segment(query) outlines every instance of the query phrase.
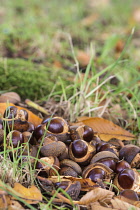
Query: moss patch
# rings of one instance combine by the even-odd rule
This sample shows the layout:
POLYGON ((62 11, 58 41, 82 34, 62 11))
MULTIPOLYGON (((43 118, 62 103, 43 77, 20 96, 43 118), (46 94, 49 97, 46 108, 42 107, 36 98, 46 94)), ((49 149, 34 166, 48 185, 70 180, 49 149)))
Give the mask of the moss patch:
POLYGON ((0 88, 2 90, 9 90, 14 88, 14 91, 18 93, 22 98, 22 99, 29 98, 33 100, 42 98, 43 97, 49 95, 55 85, 56 87, 55 91, 56 90, 61 90, 61 86, 59 78, 60 76, 63 81, 65 86, 70 84, 70 80, 68 80, 72 75, 73 74, 63 69, 51 69, 43 65, 34 63, 30 61, 28 61, 21 59, 7 59, 0 62, 0 79, 1 77, 0 88))

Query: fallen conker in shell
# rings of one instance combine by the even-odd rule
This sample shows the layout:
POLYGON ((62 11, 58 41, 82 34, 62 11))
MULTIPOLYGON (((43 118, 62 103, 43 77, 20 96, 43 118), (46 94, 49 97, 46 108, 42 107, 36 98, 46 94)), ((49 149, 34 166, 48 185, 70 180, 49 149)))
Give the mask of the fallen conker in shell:
POLYGON ((92 128, 90 127, 85 125, 84 128, 83 139, 88 142, 89 142, 93 139, 94 133, 92 128))
POLYGON ((75 156, 73 157, 80 158, 81 158, 85 156, 88 150, 88 146, 87 143, 86 145, 84 141, 80 140, 76 140, 72 143, 72 147, 71 147, 73 155, 75 156))
POLYGON ((23 142, 24 144, 24 138, 22 133, 16 130, 14 130, 10 132, 7 136, 6 141, 8 146, 13 146, 15 149, 18 145, 19 147, 23 142))
POLYGON ((17 109, 18 111, 17 107, 13 106, 8 106, 10 107, 7 107, 3 115, 4 118, 11 119, 15 118, 17 114, 17 109))
POLYGON ((135 177, 134 175, 134 171, 131 169, 125 169, 119 173, 118 176, 118 182, 120 186, 124 189, 131 189, 133 185, 135 177))
POLYGON ((129 144, 125 146, 119 151, 119 158, 122 159, 123 159, 128 162, 131 166, 131 167, 135 168, 139 168, 140 166, 140 147, 137 146, 132 144, 129 144))
POLYGON ((92 145, 88 144, 86 141, 79 139, 75 140, 69 145, 69 147, 68 151, 70 159, 80 164, 81 165, 87 165, 90 161, 93 156, 96 152, 96 148, 92 145))
POLYGON ((122 171, 127 168, 131 168, 130 164, 124 160, 122 160, 116 163, 115 171, 116 173, 120 173, 122 171))
POLYGON ((42 121, 43 126, 45 123, 46 127, 46 131, 51 133, 54 134, 58 134, 68 132, 68 125, 67 123, 63 118, 59 117, 54 117, 50 118, 47 118, 42 121))
POLYGON ((78 139, 82 139, 88 142, 89 142, 93 139, 94 133, 92 128, 86 125, 81 125, 83 126, 70 126, 70 134, 71 138, 73 141, 78 139))
POLYGON ((95 168, 93 169, 88 173, 87 178, 89 178, 94 182, 98 182, 96 181, 103 180, 105 177, 105 171, 99 168, 95 168))

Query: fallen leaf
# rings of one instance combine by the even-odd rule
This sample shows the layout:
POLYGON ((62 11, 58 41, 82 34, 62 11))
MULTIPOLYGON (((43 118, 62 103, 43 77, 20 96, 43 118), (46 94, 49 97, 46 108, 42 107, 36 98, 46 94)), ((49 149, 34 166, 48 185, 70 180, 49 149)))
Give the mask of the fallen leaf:
POLYGON ((11 197, 8 195, 3 195, 5 196, 0 195, 0 209, 6 210, 9 205, 11 201, 11 197))
POLYGON ((87 66, 90 60, 90 55, 87 53, 83 51, 79 50, 77 54, 77 59, 80 65, 83 67, 87 66))
MULTIPOLYGON (((40 118, 36 115, 32 113, 32 112, 25 108, 18 106, 16 106, 18 109, 23 109, 27 111, 28 113, 28 121, 32 123, 36 126, 40 124, 41 124, 42 120, 41 118, 40 118)), ((5 111, 5 109, 9 106, 15 106, 13 103, 0 103, 0 114, 2 114, 3 115, 5 111)))
POLYGON ((5 103, 3 102, 7 103, 7 100, 10 104, 11 103, 15 104, 21 101, 21 99, 19 95, 20 94, 18 94, 15 92, 7 92, 0 95, 0 103, 5 103))
POLYGON ((25 208, 23 208, 21 204, 17 201, 13 200, 12 199, 8 207, 8 210, 25 210, 25 208))
POLYGON ((42 195, 40 191, 37 187, 33 185, 29 188, 24 187, 24 186, 19 183, 15 183, 14 186, 13 190, 14 188, 14 190, 17 194, 19 196, 28 203, 31 204, 36 204, 40 202, 41 200, 42 202, 42 195))
MULTIPOLYGON (((113 208, 104 207, 99 204, 100 205, 95 205, 94 203, 92 204, 91 202, 90 209, 93 210, 98 210, 96 209, 101 210, 113 210, 111 209, 113 208)), ((114 210, 114 207, 113 209, 114 210)))
POLYGON ((101 118, 95 117, 89 117, 84 120, 80 120, 80 118, 78 118, 78 121, 81 122, 86 125, 90 126, 95 131, 93 132, 97 132, 97 134, 101 139, 105 141, 109 141, 110 139, 115 138, 121 140, 131 140, 135 138, 135 136, 129 132, 125 130, 119 126, 118 126, 112 122, 108 120, 101 118))
POLYGON ((93 14, 92 14, 84 18, 81 22, 82 25, 85 26, 90 26, 91 25, 98 19, 99 15, 95 13, 93 14))
POLYGON ((130 198, 127 198, 123 196, 119 195, 116 197, 116 198, 120 200, 128 203, 135 206, 140 208, 140 201, 131 200, 130 198))
POLYGON ((100 188, 94 188, 94 189, 86 193, 77 203, 81 205, 87 205, 93 202, 99 201, 100 203, 100 201, 106 203, 107 203, 111 200, 114 195, 114 192, 112 192, 108 190, 100 188))
MULTIPOLYGON (((94 189, 94 188, 100 186, 98 185, 91 180, 92 179, 86 178, 80 178, 72 177, 68 177, 69 180, 74 181, 79 181, 81 185, 81 191, 88 191, 94 189)), ((66 179, 68 178, 66 177, 65 177, 66 179)))
POLYGON ((113 207, 113 208, 117 209, 126 210, 130 209, 139 210, 139 208, 137 208, 137 207, 126 202, 120 200, 116 198, 112 199, 111 198, 111 203, 113 207))
POLYGON ((48 178, 43 177, 43 178, 39 176, 37 178, 41 181, 46 182, 44 183, 48 183, 50 182, 54 183, 62 181, 70 181, 74 182, 75 181, 79 181, 81 185, 81 191, 88 191, 94 189, 94 188, 100 186, 96 184, 98 183, 94 183, 91 179, 87 178, 83 179, 84 178, 80 178, 69 176, 52 176, 48 178))

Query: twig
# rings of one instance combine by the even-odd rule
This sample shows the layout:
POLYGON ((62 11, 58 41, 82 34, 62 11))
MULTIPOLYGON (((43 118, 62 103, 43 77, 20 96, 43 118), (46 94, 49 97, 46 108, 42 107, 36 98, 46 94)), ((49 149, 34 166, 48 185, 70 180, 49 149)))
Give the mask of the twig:
POLYGON ((49 115, 49 112, 44 108, 32 101, 28 99, 27 100, 26 98, 25 103, 31 107, 32 107, 41 112, 47 115, 49 115))

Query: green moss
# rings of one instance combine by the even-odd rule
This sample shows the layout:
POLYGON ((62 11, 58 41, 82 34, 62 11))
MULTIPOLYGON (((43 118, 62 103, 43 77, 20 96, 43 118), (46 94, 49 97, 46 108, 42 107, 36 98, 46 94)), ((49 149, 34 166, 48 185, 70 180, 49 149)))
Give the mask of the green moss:
POLYGON ((60 76, 64 83, 64 85, 68 85, 70 82, 69 77, 73 75, 69 72, 63 69, 59 70, 54 69, 50 69, 46 67, 41 64, 36 64, 30 61, 28 61, 21 59, 8 59, 1 62, 0 63, 0 90, 9 90, 11 89, 18 93, 22 98, 23 99, 28 98, 33 100, 42 98, 43 97, 49 95, 55 85, 57 91, 61 90, 60 80, 58 78, 60 76))

